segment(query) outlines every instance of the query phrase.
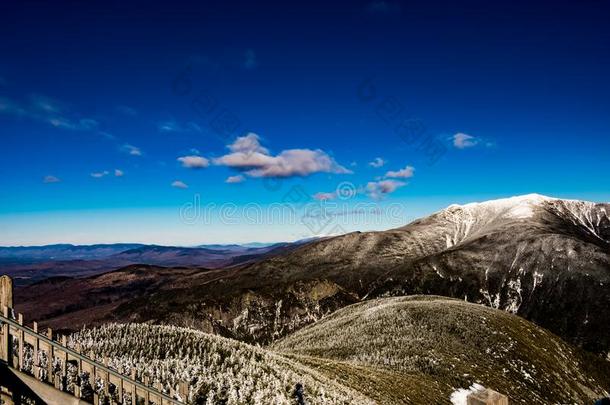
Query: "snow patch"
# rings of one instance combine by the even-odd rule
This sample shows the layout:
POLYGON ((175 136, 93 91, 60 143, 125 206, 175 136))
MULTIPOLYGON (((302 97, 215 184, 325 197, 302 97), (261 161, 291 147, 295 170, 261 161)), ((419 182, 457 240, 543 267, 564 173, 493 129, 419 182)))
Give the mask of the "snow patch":
POLYGON ((452 405, 467 405, 467 398, 470 394, 482 392, 485 388, 480 384, 474 383, 467 389, 460 388, 456 390, 451 394, 450 399, 452 405))
POLYGON ((543 277, 544 276, 543 274, 536 271, 534 271, 533 278, 533 286, 532 293, 536 288, 536 287, 542 283, 543 277))
POLYGON ((435 265, 432 265, 432 267, 439 277, 444 279, 445 278, 443 274, 439 271, 435 265))
POLYGON ((508 294, 505 310, 511 313, 516 314, 518 311, 522 302, 522 295, 521 280, 519 276, 514 280, 509 280, 507 284, 507 296, 508 294))

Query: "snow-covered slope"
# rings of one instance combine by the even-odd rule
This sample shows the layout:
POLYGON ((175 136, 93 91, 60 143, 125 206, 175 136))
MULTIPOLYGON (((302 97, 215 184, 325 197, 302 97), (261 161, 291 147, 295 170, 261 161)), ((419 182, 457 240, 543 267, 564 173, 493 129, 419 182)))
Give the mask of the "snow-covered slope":
POLYGON ((378 369, 394 374, 390 379, 400 382, 391 387, 386 384, 358 384, 371 392, 363 392, 372 396, 382 404, 447 404, 451 396, 475 384, 480 384, 507 395, 511 404, 586 404, 608 394, 610 387, 610 363, 587 356, 549 332, 521 318, 504 312, 454 299, 430 296, 411 296, 371 300, 349 306, 275 343, 272 347, 286 354, 306 356, 327 363, 334 360, 336 373, 343 380, 345 372, 338 366, 342 364, 360 368, 359 374, 363 376, 373 375, 378 369))
POLYGON ((535 194, 508 198, 478 203, 471 203, 463 205, 454 204, 437 214, 439 220, 445 220, 453 225, 453 234, 446 233, 447 248, 452 247, 493 227, 505 224, 512 221, 526 220, 532 218, 538 210, 546 203, 554 200, 550 198, 535 194))
POLYGON ((468 240, 493 231, 500 227, 515 223, 525 225, 545 214, 551 213, 555 215, 557 220, 569 223, 603 242, 608 243, 610 238, 608 225, 610 221, 608 205, 576 200, 563 200, 536 194, 526 195, 462 205, 454 204, 430 217, 436 221, 446 222, 447 232, 445 236, 447 249, 468 240))

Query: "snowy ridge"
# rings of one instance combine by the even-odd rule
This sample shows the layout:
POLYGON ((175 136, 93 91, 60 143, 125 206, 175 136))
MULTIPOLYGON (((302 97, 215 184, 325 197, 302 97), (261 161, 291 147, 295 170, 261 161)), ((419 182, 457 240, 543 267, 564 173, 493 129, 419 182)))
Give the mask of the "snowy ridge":
POLYGON ((608 231, 610 227, 610 209, 607 204, 601 204, 585 201, 559 199, 538 194, 525 195, 482 202, 475 202, 462 205, 454 204, 439 212, 437 216, 451 224, 450 232, 445 234, 446 247, 450 248, 461 243, 492 225, 499 225, 510 222, 530 219, 545 210, 552 212, 563 220, 583 229, 593 237, 608 243, 610 238, 608 231))
POLYGON ((477 202, 460 205, 454 204, 439 213, 440 216, 454 225, 454 230, 452 234, 446 234, 446 243, 448 249, 462 242, 485 226, 499 221, 518 220, 527 219, 533 217, 537 207, 541 207, 545 202, 554 201, 557 199, 536 194, 529 194, 527 195, 519 196, 482 202, 477 202))

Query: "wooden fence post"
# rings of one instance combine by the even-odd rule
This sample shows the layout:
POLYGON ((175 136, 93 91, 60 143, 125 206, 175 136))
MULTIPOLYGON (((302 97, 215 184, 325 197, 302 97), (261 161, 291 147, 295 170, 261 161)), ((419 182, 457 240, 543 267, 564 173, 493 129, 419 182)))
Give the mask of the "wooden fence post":
POLYGON ((4 275, 0 277, 0 307, 5 306, 9 308, 13 308, 13 284, 12 279, 8 276, 4 275))
POLYGON ((183 401, 186 402, 188 399, 188 392, 189 394, 188 386, 185 382, 181 381, 180 381, 178 386, 179 394, 183 401))
MULTIPOLYGON (((135 384, 133 384, 132 387, 132 405, 137 405, 137 389, 135 384)), ((131 377, 134 382, 137 381, 136 378, 136 372, 135 368, 132 368, 131 371, 131 377)))
MULTIPOLYGON (((8 323, 3 323, 1 332, 2 334, 0 345, 1 345, 0 350, 0 359, 10 365, 11 354, 10 335, 10 327, 8 323)), ((5 305, 2 305, 2 313, 5 318, 8 318, 8 312, 9 308, 5 305)))
MULTIPOLYGON (((54 346, 51 344, 49 344, 48 358, 47 365, 47 380, 50 384, 54 384, 54 371, 53 367, 54 355, 54 346)), ((48 327, 47 334, 47 338, 52 341, 53 339, 52 329, 48 327)))
POLYGON ((35 337, 34 335, 33 354, 33 361, 32 372, 35 378, 38 379, 38 375, 40 370, 39 363, 39 348, 40 346, 39 339, 37 334, 38 330, 38 326, 36 322, 34 322, 34 330, 36 333, 35 337))
MULTIPOLYGON (((66 379, 66 384, 60 384, 62 385, 66 385, 62 388, 67 390, 67 369, 68 353, 64 350, 62 350, 61 358, 60 358, 62 365, 62 369, 60 379, 63 382, 64 379, 66 379)), ((67 347, 67 337, 63 334, 61 338, 61 343, 63 347, 67 347)))
POLYGON ((470 393, 467 397, 467 405, 508 405, 509 403, 508 397, 493 390, 488 388, 486 388, 470 393))
POLYGON ((117 392, 117 398, 119 403, 122 404, 123 404, 123 379, 121 378, 119 378, 116 388, 117 392))
MULTIPOLYGON (((25 334, 24 332, 21 328, 18 333, 19 333, 19 338, 18 361, 18 365, 17 369, 21 371, 23 370, 24 362, 24 344, 25 334)), ((18 315, 18 322, 20 326, 23 326, 23 316, 20 312, 18 315)))

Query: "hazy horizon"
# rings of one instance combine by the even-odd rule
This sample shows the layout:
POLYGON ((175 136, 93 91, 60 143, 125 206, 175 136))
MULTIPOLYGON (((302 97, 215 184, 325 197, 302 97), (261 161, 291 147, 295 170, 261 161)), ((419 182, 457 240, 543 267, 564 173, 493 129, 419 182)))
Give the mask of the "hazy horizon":
MULTIPOLYGON (((111 228, 95 228, 81 235, 82 239, 73 239, 74 228, 69 228, 58 234, 52 226, 53 221, 46 221, 56 239, 36 239, 28 243, 6 243, 18 239, 15 234, 10 233, 11 229, 5 221, 4 231, 0 238, 0 247, 35 246, 58 244, 87 245, 128 243, 182 247, 190 247, 209 244, 240 244, 261 243, 270 244, 297 241, 314 237, 331 236, 335 234, 315 234, 303 216, 307 214, 307 206, 298 211, 288 206, 282 206, 283 212, 292 212, 290 225, 276 216, 264 216, 265 211, 261 206, 260 217, 248 218, 259 222, 248 223, 247 219, 237 223, 224 221, 217 216, 206 222, 203 213, 193 221, 184 220, 176 210, 171 208, 161 212, 155 211, 155 218, 173 219, 174 228, 165 223, 153 223, 151 229, 151 239, 136 239, 122 238, 111 228), (235 229, 246 225, 252 228, 256 227, 265 231, 277 229, 286 230, 289 225, 295 236, 284 239, 262 236, 258 239, 239 238, 230 239, 236 233, 235 229), (154 230, 167 232, 170 228, 175 231, 157 239, 154 230), (208 231, 208 235, 197 240, 199 232, 208 231), (181 243, 174 242, 181 239, 186 241, 181 243)), ((426 203, 419 203, 412 201, 405 203, 394 201, 390 204, 374 203, 366 206, 369 210, 354 211, 349 209, 349 205, 336 206, 326 203, 311 205, 312 208, 321 208, 330 216, 337 213, 345 212, 340 221, 333 221, 341 227, 335 229, 340 233, 359 231, 382 231, 403 226, 412 221, 432 214, 453 204, 464 204, 513 197, 513 195, 506 195, 493 198, 486 196, 456 198, 453 202, 444 205, 444 197, 433 200, 420 199, 426 203), (416 212, 407 212, 407 208, 419 207, 416 212), (379 208, 379 212, 371 211, 375 207, 379 208), (384 219, 390 220, 383 224, 379 223, 384 219), (396 207, 400 208, 392 212, 387 212, 396 207)), ((103 224, 106 218, 116 218, 117 212, 109 212, 83 213, 86 218, 81 221, 86 227, 90 227, 95 223, 103 224)), ((573 199, 602 203, 610 201, 610 197, 603 195, 591 195, 587 198, 579 198, 578 195, 568 194, 560 197, 556 195, 547 196, 552 198, 573 199)), ((46 223, 33 221, 32 227, 44 227, 46 223)), ((63 219, 60 212, 56 212, 55 217, 59 223, 63 219)), ((46 217, 48 213, 38 213, 33 219, 46 217)), ((147 219, 141 225, 152 225, 147 219)), ((247 210, 236 214, 252 214, 247 210)), ((221 207, 214 207, 217 214, 221 207)), ((4 220, 0 215, 0 224, 4 220)))

